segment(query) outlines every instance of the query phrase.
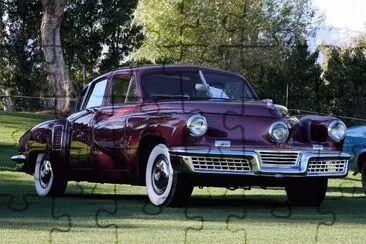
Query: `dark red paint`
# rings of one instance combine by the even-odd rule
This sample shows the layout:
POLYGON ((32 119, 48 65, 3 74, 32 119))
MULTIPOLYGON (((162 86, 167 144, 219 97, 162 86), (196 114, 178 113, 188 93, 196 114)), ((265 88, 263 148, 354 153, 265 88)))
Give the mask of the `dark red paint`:
MULTIPOLYGON (((27 168, 26 172, 32 174, 34 167, 33 154, 43 150, 52 151, 52 128, 56 125, 63 125, 63 149, 52 154, 64 160, 60 160, 67 168, 69 180, 84 180, 100 182, 113 182, 143 184, 143 153, 147 146, 144 141, 149 140, 165 142, 169 147, 194 147, 211 148, 215 147, 215 140, 230 140, 232 148, 300 150, 313 151, 312 144, 319 144, 323 146, 325 151, 341 151, 343 141, 336 143, 326 136, 326 140, 316 141, 323 136, 315 137, 311 130, 316 129, 320 134, 334 118, 317 116, 303 117, 290 131, 290 136, 287 143, 280 144, 272 142, 269 138, 268 133, 269 126, 276 121, 286 121, 278 110, 259 100, 245 103, 237 103, 221 101, 151 101, 141 97, 136 104, 123 104, 112 107, 107 104, 95 110, 86 110, 81 108, 65 120, 54 120, 43 123, 28 131, 20 140, 19 152, 28 156, 27 168), (186 126, 188 118, 195 113, 200 113, 206 117, 209 127, 207 133, 198 139, 190 136, 186 126)), ((113 71, 98 78, 89 84, 90 88, 95 81, 105 77, 110 81, 115 74, 131 74, 135 76, 137 83, 137 93, 141 95, 143 88, 140 81, 141 76, 146 72, 157 70, 213 70, 195 66, 175 66, 151 66, 113 71)), ((226 71, 215 70, 213 71, 227 73, 226 71)))

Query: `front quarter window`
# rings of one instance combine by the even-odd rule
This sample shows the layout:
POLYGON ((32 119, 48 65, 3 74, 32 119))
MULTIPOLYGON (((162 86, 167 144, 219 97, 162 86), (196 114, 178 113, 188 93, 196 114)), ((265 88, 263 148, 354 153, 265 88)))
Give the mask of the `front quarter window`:
POLYGON ((77 99, 76 105, 74 111, 77 112, 81 110, 82 104, 85 98, 87 91, 89 87, 90 86, 86 86, 82 91, 80 94, 80 95, 77 99))
POLYGON ((104 100, 105 90, 106 90, 107 80, 105 79, 94 84, 93 88, 88 100, 87 104, 85 108, 97 107, 102 105, 104 100))

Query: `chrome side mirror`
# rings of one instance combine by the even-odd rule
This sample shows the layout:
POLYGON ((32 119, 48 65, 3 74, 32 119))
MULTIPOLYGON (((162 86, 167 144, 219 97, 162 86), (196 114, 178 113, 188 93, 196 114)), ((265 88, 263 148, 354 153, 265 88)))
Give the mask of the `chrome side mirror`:
POLYGON ((274 104, 272 99, 262 99, 262 102, 266 103, 267 106, 272 109, 274 108, 274 104))

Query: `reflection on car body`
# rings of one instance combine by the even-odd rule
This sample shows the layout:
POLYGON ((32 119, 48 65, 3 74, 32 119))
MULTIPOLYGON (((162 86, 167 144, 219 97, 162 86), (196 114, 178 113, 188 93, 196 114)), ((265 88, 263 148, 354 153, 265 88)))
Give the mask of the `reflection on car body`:
POLYGON ((166 65, 120 69, 101 76, 86 86, 79 97, 75 112, 65 119, 49 121, 36 126, 22 136, 19 142, 19 155, 12 158, 21 170, 34 176, 38 195, 43 196, 63 195, 68 181, 82 181, 144 185, 150 200, 153 204, 170 206, 181 205, 189 199, 194 186, 215 186, 235 188, 253 186, 274 186, 285 187, 290 203, 296 205, 319 205, 323 201, 327 187, 328 177, 343 177, 347 175, 349 154, 341 152, 346 131, 345 125, 338 118, 319 116, 307 116, 300 119, 284 116, 281 112, 287 109, 276 106, 270 100, 261 101, 245 78, 237 74, 215 69, 186 65, 166 65))

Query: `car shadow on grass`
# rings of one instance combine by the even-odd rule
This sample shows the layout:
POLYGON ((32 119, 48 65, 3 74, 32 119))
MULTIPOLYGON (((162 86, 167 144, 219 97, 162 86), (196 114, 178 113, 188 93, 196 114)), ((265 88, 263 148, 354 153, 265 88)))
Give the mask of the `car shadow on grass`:
MULTIPOLYGON (((0 193, 1 219, 6 220, 3 224, 17 228, 12 226, 14 221, 18 223, 18 228, 25 228, 23 223, 28 218, 41 220, 49 217, 52 209, 57 217, 66 214, 75 218, 90 218, 99 215, 108 217, 110 212, 114 216, 120 218, 173 220, 179 218, 185 219, 185 212, 190 216, 198 215, 209 216, 210 220, 216 222, 221 221, 229 215, 242 216, 249 220, 277 223, 282 218, 277 218, 273 213, 278 213, 286 217, 305 222, 316 221, 321 218, 330 217, 322 213, 334 213, 337 217, 337 223, 353 223, 356 218, 358 223, 366 225, 365 197, 362 193, 353 194, 353 186, 344 186, 341 193, 338 187, 329 186, 329 193, 321 207, 299 207, 295 208, 288 206, 285 192, 270 191, 271 194, 256 190, 234 195, 210 195, 205 191, 201 193, 196 191, 187 205, 180 208, 155 207, 150 204, 147 195, 139 187, 135 193, 135 188, 128 193, 114 194, 112 185, 103 186, 102 191, 97 193, 84 192, 80 193, 75 185, 71 185, 67 192, 64 196, 56 198, 42 198, 34 195, 33 179, 23 174, 8 172, 0 172, 0 193)), ((123 186, 123 190, 130 188, 123 186)), ((48 228, 45 224, 43 228, 48 228)))

